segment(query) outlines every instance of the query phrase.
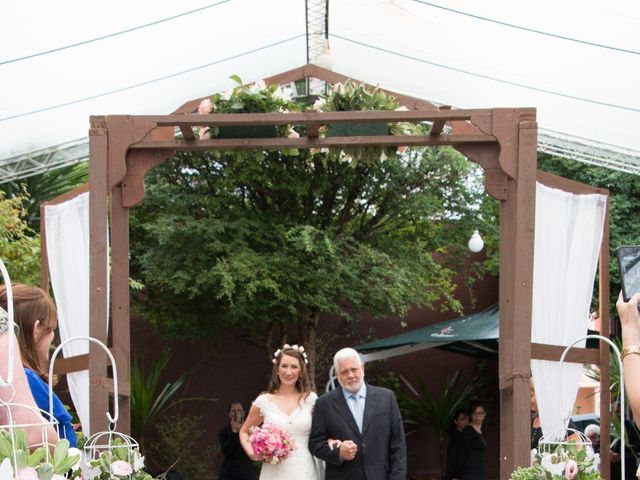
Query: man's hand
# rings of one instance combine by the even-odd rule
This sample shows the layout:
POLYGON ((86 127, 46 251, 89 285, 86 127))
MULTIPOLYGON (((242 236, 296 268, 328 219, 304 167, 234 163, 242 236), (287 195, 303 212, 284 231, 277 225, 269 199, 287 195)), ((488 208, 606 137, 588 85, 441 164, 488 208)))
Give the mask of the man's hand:
POLYGON ((339 447, 340 451, 340 458, 345 461, 350 461, 354 459, 356 455, 357 451, 357 445, 353 441, 349 440, 344 440, 339 447))

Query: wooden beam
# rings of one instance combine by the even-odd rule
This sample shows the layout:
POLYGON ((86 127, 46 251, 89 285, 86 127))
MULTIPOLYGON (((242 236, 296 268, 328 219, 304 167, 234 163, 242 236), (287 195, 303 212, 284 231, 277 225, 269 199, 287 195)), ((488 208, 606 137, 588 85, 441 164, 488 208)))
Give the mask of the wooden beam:
MULTIPOLYGON (((433 122, 433 123, 432 127, 430 131, 430 135, 440 135, 442 132, 446 124, 447 120, 443 119, 438 119, 433 122)), ((439 110, 442 111, 447 111, 451 110, 451 106, 441 106, 439 110)))
POLYGON ((108 118, 111 123, 126 121, 137 124, 164 126, 200 126, 204 125, 219 126, 250 125, 269 125, 304 124, 309 123, 332 124, 362 122, 371 123, 434 121, 438 120, 449 121, 466 121, 476 117, 491 116, 491 110, 485 109, 472 109, 468 110, 418 110, 396 111, 382 110, 319 112, 256 113, 209 114, 150 116, 113 116, 108 118))
POLYGON ((495 138, 489 135, 464 135, 452 136, 448 135, 430 136, 398 136, 388 135, 383 136, 329 137, 312 139, 307 137, 295 138, 278 137, 272 138, 252 138, 206 139, 193 142, 186 142, 180 139, 151 141, 142 141, 130 147, 132 151, 138 150, 161 151, 169 150, 176 151, 248 149, 309 148, 389 146, 405 145, 410 146, 428 146, 487 144, 496 144, 495 138))
MULTIPOLYGON (((533 343, 531 345, 531 359, 553 361, 558 362, 560 359, 566 347, 562 346, 533 343)), ((574 347, 566 354, 565 362, 587 364, 599 364, 600 358, 600 353, 599 349, 590 349, 574 347)))

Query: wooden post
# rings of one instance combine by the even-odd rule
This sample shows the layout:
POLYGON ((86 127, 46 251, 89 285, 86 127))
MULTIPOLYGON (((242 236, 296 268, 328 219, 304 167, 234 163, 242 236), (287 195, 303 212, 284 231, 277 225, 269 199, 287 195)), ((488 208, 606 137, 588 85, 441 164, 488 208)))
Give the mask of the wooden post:
MULTIPOLYGON (((108 306, 108 262, 107 239, 107 202, 109 195, 107 184, 108 134, 103 117, 92 117, 89 140, 90 160, 89 170, 90 194, 90 301, 90 336, 107 344, 108 306)), ((107 424, 106 414, 109 408, 109 388, 105 381, 107 374, 107 360, 103 351, 92 343, 90 347, 89 364, 90 398, 90 433, 106 430, 107 424)))
POLYGON ((110 230, 111 242, 112 296, 111 306, 113 354, 118 368, 119 414, 118 431, 126 434, 130 434, 130 320, 129 314, 130 302, 128 281, 129 277, 129 209, 123 206, 122 195, 122 184, 112 189, 111 216, 111 226, 110 230))
POLYGON ((501 203, 500 218, 500 267, 499 290, 500 329, 499 380, 501 411, 500 462, 500 478, 506 480, 517 466, 527 466, 530 462, 530 399, 529 382, 530 377, 532 292, 534 242, 537 128, 535 121, 520 121, 519 126, 517 157, 517 179, 509 178, 507 198, 501 203))

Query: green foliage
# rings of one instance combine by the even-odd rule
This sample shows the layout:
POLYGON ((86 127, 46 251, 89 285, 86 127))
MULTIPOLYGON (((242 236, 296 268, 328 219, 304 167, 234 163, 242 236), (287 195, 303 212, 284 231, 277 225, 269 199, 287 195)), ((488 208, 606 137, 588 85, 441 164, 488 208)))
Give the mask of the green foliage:
POLYGON ((175 414, 164 418, 162 422, 158 424, 158 440, 153 443, 150 453, 163 470, 173 469, 178 470, 185 480, 197 480, 211 477, 210 462, 216 452, 214 447, 210 445, 206 447, 202 445, 202 438, 204 431, 201 427, 203 420, 201 416, 186 414, 175 414))
POLYGON ((551 450, 542 452, 537 452, 532 466, 526 468, 518 467, 511 475, 511 480, 565 480, 570 478, 574 480, 600 480, 600 474, 597 468, 597 463, 596 458, 591 450, 583 447, 580 447, 574 442, 562 443, 554 448, 550 446, 551 450), (570 475, 568 477, 565 468, 572 463, 570 475))
POLYGON ((40 237, 26 224, 26 212, 23 205, 27 197, 23 195, 10 198, 6 198, 4 193, 0 191, 0 257, 4 261, 13 283, 24 283, 34 285, 39 284, 40 268, 40 237))
POLYGON ((57 197, 88 181, 88 161, 83 163, 62 167, 40 174, 13 181, 0 184, 0 191, 5 192, 7 198, 18 196, 22 198, 27 224, 35 233, 40 231, 40 203, 57 197))
MULTIPOLYGON (((51 480, 54 474, 60 475, 70 479, 75 478, 80 475, 80 470, 75 468, 80 460, 79 450, 75 449, 70 453, 69 443, 67 439, 60 440, 55 446, 53 452, 47 452, 48 447, 42 446, 32 450, 29 446, 25 431, 19 428, 13 428, 13 436, 6 430, 0 430, 0 463, 9 460, 12 470, 25 469, 34 469, 30 472, 37 475, 38 480, 51 480)), ((29 476, 29 472, 24 472, 25 477, 29 476)))
POLYGON ((354 167, 329 154, 312 155, 303 150, 297 158, 284 156, 278 151, 254 152, 254 158, 239 158, 231 152, 199 152, 179 155, 147 176, 145 202, 131 213, 132 273, 145 284, 143 312, 165 334, 201 339, 215 334, 217 329, 237 325, 246 330, 262 331, 274 322, 293 324, 304 321, 312 313, 329 313, 351 318, 366 310, 376 317, 403 316, 412 305, 460 309, 454 297, 453 271, 432 255, 449 249, 453 257, 467 256, 466 245, 477 196, 465 187, 471 171, 470 163, 450 149, 420 149, 373 164, 360 163, 354 167))
POLYGON ((412 385, 406 378, 401 375, 399 377, 404 385, 409 389, 410 393, 401 390, 397 391, 399 405, 402 411, 404 421, 407 426, 408 435, 421 428, 430 427, 435 431, 438 439, 439 457, 441 471, 444 475, 446 442, 455 413, 458 409, 463 408, 477 390, 480 380, 479 376, 467 383, 461 383, 462 370, 458 368, 453 375, 448 377, 438 393, 433 393, 422 379, 418 380, 417 386, 412 385))
POLYGON ((153 424, 162 413, 176 403, 172 401, 178 391, 184 384, 187 378, 186 372, 173 382, 168 382, 159 391, 160 377, 171 357, 170 351, 166 347, 151 369, 145 375, 136 358, 132 359, 131 372, 131 426, 134 437, 139 439, 142 445, 148 427, 153 424))

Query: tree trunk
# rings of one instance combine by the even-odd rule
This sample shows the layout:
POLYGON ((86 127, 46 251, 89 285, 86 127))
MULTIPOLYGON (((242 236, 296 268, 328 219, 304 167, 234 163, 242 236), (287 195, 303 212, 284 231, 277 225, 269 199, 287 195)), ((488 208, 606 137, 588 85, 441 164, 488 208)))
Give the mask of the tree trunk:
POLYGON ((306 322, 303 334, 304 336, 304 346, 308 359, 309 363, 307 367, 312 390, 317 391, 315 382, 316 374, 316 367, 317 363, 316 358, 316 332, 319 315, 316 311, 309 315, 306 322))

